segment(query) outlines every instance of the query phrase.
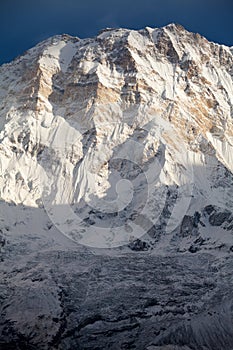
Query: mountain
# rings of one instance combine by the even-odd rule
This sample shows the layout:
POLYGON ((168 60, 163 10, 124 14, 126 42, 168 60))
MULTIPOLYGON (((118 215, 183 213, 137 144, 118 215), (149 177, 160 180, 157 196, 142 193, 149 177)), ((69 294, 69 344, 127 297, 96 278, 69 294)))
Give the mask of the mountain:
POLYGON ((233 241, 233 48, 211 42, 198 34, 190 33, 178 24, 171 24, 162 28, 135 30, 107 28, 91 39, 81 39, 67 35, 59 35, 44 41, 10 63, 0 67, 0 176, 1 216, 0 239, 2 265, 0 293, 1 309, 0 344, 3 349, 136 349, 229 350, 233 348, 232 307, 232 280, 231 276, 233 241))

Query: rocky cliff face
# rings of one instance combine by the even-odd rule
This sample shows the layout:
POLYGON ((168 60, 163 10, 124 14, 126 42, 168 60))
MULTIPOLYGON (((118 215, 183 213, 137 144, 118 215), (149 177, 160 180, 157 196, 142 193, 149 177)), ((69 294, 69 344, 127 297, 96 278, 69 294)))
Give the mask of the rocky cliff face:
POLYGON ((39 44, 11 63, 0 67, 0 189, 2 218, 0 244, 3 263, 1 345, 30 349, 37 344, 42 349, 108 349, 176 349, 175 344, 182 349, 231 349, 233 330, 226 321, 232 317, 230 287, 232 282, 225 266, 231 266, 233 215, 233 48, 209 42, 198 34, 189 33, 182 26, 172 24, 162 28, 147 28, 137 31, 122 29, 105 29, 95 38, 83 40, 65 35, 56 36, 39 44), (119 287, 119 298, 113 296, 114 289, 119 287), (135 285, 134 297, 129 291, 135 285), (17 268, 14 260, 16 256, 19 262, 17 268), (162 269, 165 277, 158 277, 162 269), (220 291, 220 284, 224 286, 224 291, 220 291), (154 273, 141 272, 148 269, 154 273), (170 278, 170 269, 175 276, 170 278))

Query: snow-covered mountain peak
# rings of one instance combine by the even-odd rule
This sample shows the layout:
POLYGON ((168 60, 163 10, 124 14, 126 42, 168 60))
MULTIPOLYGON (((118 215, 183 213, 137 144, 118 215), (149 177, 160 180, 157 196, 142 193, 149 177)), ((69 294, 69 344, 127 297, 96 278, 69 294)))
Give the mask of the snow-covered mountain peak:
MULTIPOLYGON (((109 241, 112 246, 126 243, 131 235, 140 236, 159 226, 162 231, 174 232, 181 224, 186 214, 193 218, 194 212, 203 213, 206 206, 211 205, 224 211, 233 207, 232 199, 233 95, 232 68, 233 59, 231 50, 224 46, 209 42, 200 35, 188 32, 181 25, 171 24, 162 28, 146 28, 138 31, 118 28, 102 30, 96 38, 80 39, 63 34, 47 39, 11 63, 0 67, 1 82, 0 86, 1 134, 1 196, 4 201, 36 207, 47 206, 47 213, 59 205, 72 206, 72 219, 81 216, 76 234, 70 235, 70 227, 63 222, 59 224, 70 238, 88 244, 97 244, 92 235, 86 240, 87 232, 103 225, 114 234, 109 241), (134 166, 142 171, 145 177, 133 178, 136 182, 130 185, 131 171, 134 166), (174 203, 166 198, 169 192, 178 198, 174 203), (144 224, 138 224, 137 219, 144 217, 144 224), (164 210, 170 213, 169 218, 165 218, 164 210), (85 225, 91 215, 91 224, 85 225)), ((106 246, 106 236, 99 244, 106 246)))
POLYGON ((139 30, 107 28, 93 38, 81 39, 64 34, 47 39, 10 63, 0 67, 0 293, 0 350, 18 349, 63 350, 75 349, 198 350, 233 350, 232 308, 233 196, 233 49, 210 42, 198 34, 190 33, 179 25, 171 24, 162 28, 146 28, 139 30))

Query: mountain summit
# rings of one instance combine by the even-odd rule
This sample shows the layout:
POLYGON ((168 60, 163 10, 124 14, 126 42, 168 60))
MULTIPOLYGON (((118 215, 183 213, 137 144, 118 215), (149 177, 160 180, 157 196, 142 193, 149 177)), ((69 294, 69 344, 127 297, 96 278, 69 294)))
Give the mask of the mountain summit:
MULTIPOLYGON (((19 275, 12 273, 15 281, 13 305, 17 304, 18 297, 22 301, 17 310, 8 304, 5 313, 5 322, 1 328, 5 345, 23 338, 26 344, 40 344, 40 349, 79 349, 110 348, 104 332, 124 350, 123 332, 137 330, 137 342, 133 343, 135 349, 163 349, 154 345, 192 345, 192 349, 220 349, 211 333, 207 320, 210 303, 206 301, 207 285, 200 287, 200 303, 192 293, 179 317, 179 331, 176 336, 175 309, 179 310, 183 297, 177 296, 178 306, 164 306, 168 313, 163 322, 173 324, 171 330, 151 332, 145 338, 148 316, 151 328, 155 327, 154 320, 160 321, 161 303, 152 298, 148 288, 157 293, 149 275, 145 311, 139 302, 140 296, 139 288, 135 295, 138 313, 134 315, 130 305, 126 322, 118 313, 119 299, 114 300, 109 318, 100 310, 93 315, 91 310, 97 291, 90 298, 79 292, 79 283, 85 284, 84 271, 91 270, 87 258, 99 265, 98 256, 102 254, 108 268, 113 274, 113 260, 125 277, 119 258, 123 254, 129 266, 136 253, 144 260, 139 263, 146 267, 150 256, 163 266, 162 259, 167 256, 166 274, 173 263, 182 282, 182 274, 180 264, 187 267, 191 261, 195 261, 186 276, 203 280, 215 258, 228 259, 233 249, 232 233, 233 229, 233 48, 207 41, 202 35, 187 32, 181 25, 170 24, 162 28, 135 30, 106 28, 95 38, 81 39, 67 35, 58 35, 44 41, 10 63, 0 67, 0 192, 3 217, 0 239, 6 275, 15 266, 13 256, 19 258, 19 275), (40 284, 34 275, 43 274, 43 265, 47 270, 50 253, 56 263, 60 253, 66 259, 72 259, 74 253, 81 266, 79 277, 75 276, 74 265, 61 267, 64 276, 67 271, 73 275, 71 290, 76 296, 68 302, 62 291, 66 288, 54 268, 50 277, 42 277, 40 284), (19 315, 23 307, 28 310, 23 292, 29 285, 34 299, 39 297, 29 281, 19 287, 21 273, 24 279, 24 266, 31 277, 47 296, 40 299, 46 327, 54 327, 50 333, 40 322, 40 310, 27 312, 22 324, 19 315), (71 331, 73 316, 67 310, 77 296, 77 305, 83 308, 83 300, 88 300, 84 319, 80 316, 77 329, 71 331), (53 281, 57 295, 50 295, 46 285, 53 281), (118 322, 117 330, 112 331, 108 322, 118 322), (31 260, 24 256, 26 251, 36 261, 35 268, 31 260), (205 321, 202 330, 199 326, 198 317, 205 321), (186 328, 185 323, 190 316, 192 320, 186 328)), ((225 339, 224 350, 230 349, 226 344, 233 346, 233 330, 219 329, 220 336, 225 339)), ((212 303, 219 291, 213 276, 213 293, 210 297, 212 303)), ((224 281, 226 297, 232 283, 224 281)), ((220 325, 217 315, 211 322, 213 327, 220 325)), ((8 290, 8 279, 3 284, 4 292, 8 290)), ((101 275, 103 285, 109 277, 101 275)), ((95 274, 90 273, 90 285, 95 274)))

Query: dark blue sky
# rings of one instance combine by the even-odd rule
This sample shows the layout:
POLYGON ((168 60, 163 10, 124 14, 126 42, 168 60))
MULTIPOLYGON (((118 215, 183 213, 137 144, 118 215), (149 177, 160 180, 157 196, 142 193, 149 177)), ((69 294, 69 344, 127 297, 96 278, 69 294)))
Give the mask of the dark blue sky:
POLYGON ((65 33, 83 38, 96 35, 100 29, 107 27, 122 27, 139 29, 146 26, 159 27, 174 22, 182 24, 185 28, 191 31, 198 32, 208 38, 209 40, 228 45, 233 47, 233 0, 117 0, 44 0, 0 0, 0 64, 7 62, 47 37, 57 34, 65 33))

